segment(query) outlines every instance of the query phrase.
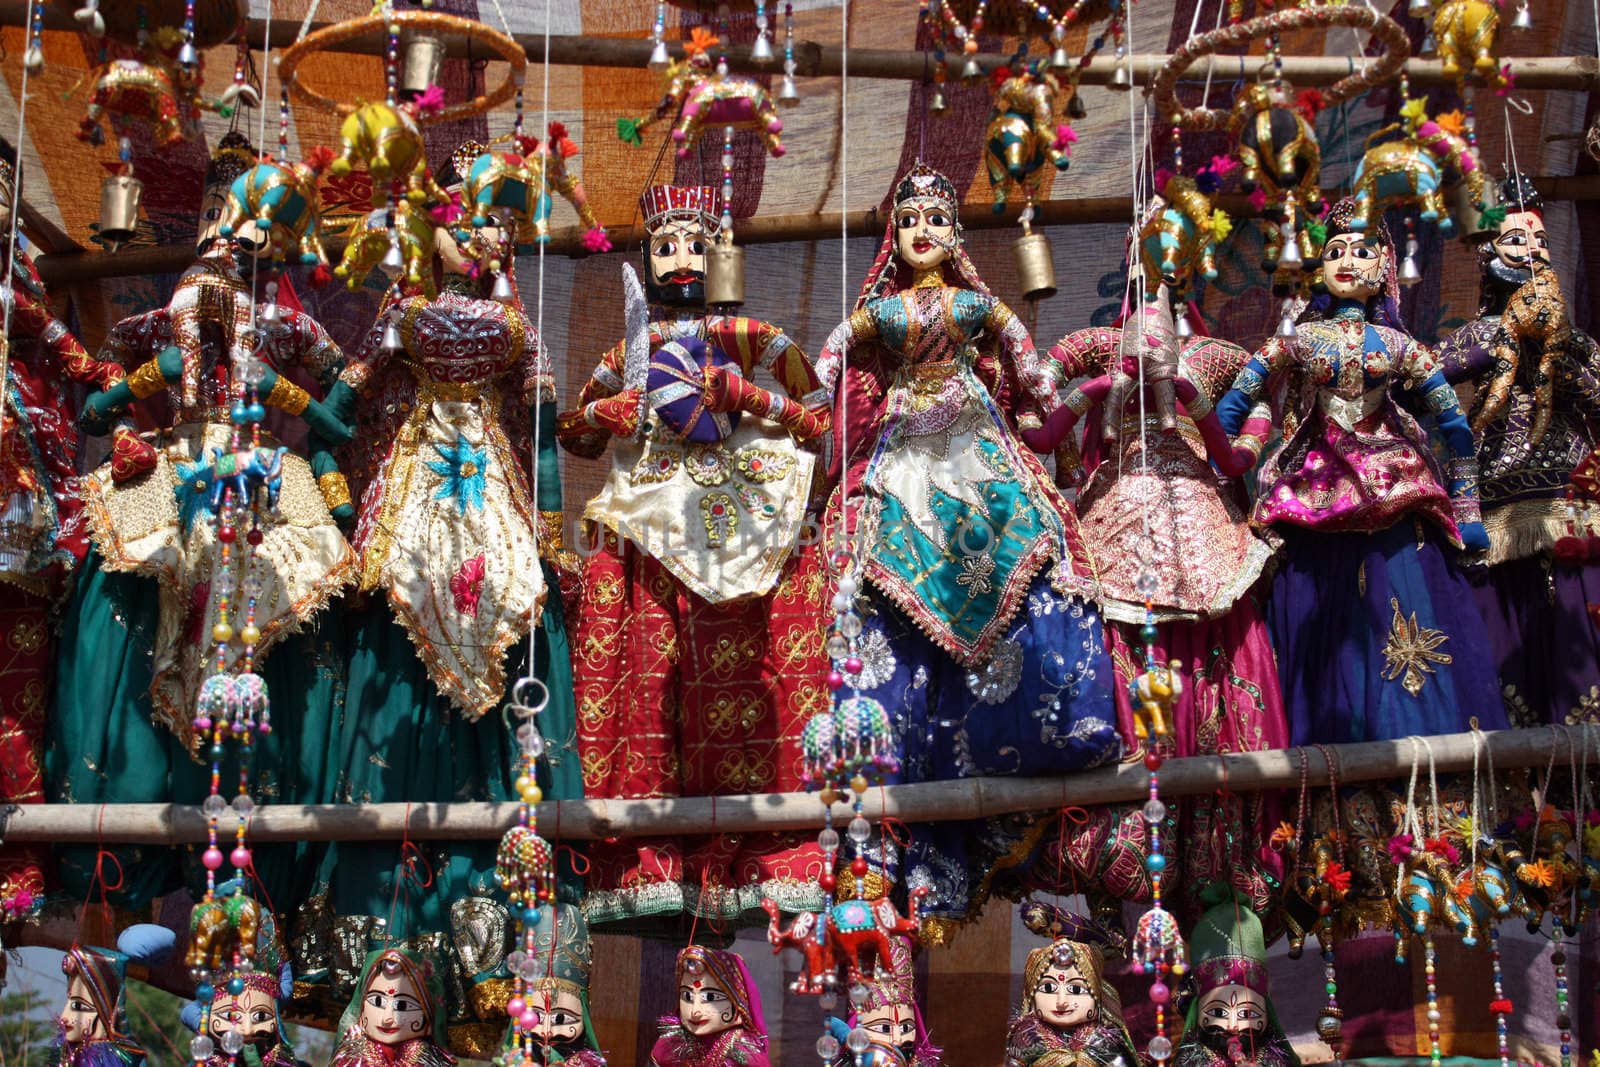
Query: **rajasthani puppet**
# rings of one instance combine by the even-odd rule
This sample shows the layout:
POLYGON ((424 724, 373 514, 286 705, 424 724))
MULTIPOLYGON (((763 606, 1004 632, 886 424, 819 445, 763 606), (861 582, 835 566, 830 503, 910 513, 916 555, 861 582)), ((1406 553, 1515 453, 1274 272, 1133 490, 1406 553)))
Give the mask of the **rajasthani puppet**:
POLYGON ((1227 886, 1214 884, 1202 896, 1211 904, 1190 936, 1190 968, 1181 993, 1189 998, 1182 1039, 1176 1052, 1175 1067, 1234 1067, 1246 1063, 1261 1067, 1300 1067, 1300 1061, 1279 1022, 1269 994, 1269 978, 1261 920, 1242 898, 1236 897, 1227 886))
POLYGON ((692 945, 679 952, 675 970, 678 999, 677 1014, 661 1018, 662 1033, 652 1049, 649 1067, 769 1067, 768 1039, 759 990, 742 958, 733 952, 692 945))
POLYGON ((62 957, 62 970, 67 982, 66 1002, 57 1019, 57 1036, 51 1047, 47 1067, 143 1067, 147 1053, 128 1023, 125 989, 129 962, 150 966, 161 962, 173 949, 177 937, 171 929, 153 924, 137 924, 122 931, 116 950, 74 945, 62 957))
POLYGON ((1119 995, 1106 976, 1107 954, 1125 952, 1125 940, 1120 933, 1042 902, 1030 901, 1022 905, 1019 915, 1031 931, 1052 938, 1051 944, 1031 950, 1024 966, 1022 1002, 1007 1034, 1005 1067, 1139 1067, 1141 1061, 1123 1019, 1119 995))

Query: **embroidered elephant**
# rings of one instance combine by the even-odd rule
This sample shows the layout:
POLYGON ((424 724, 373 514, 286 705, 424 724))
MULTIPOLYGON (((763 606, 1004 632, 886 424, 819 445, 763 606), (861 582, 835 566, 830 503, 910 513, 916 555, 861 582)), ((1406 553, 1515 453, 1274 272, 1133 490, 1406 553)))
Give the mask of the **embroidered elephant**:
POLYGON ((290 164, 265 157, 234 181, 229 191, 220 230, 222 236, 236 239, 245 250, 255 255, 265 248, 272 259, 282 261, 290 250, 296 250, 301 264, 326 266, 327 260, 320 236, 318 179, 331 158, 331 150, 319 146, 303 162, 290 164))
POLYGON ((259 490, 266 489, 268 508, 276 509, 282 480, 282 460, 288 449, 280 445, 277 449, 254 448, 225 452, 220 448, 213 448, 212 476, 209 487, 209 503, 213 513, 221 507, 225 490, 231 489, 236 503, 243 504, 252 501, 259 490))
POLYGON ((396 106, 383 103, 363 104, 345 117, 340 127, 340 151, 328 166, 329 173, 337 177, 347 175, 359 165, 366 168, 372 179, 371 207, 384 207, 393 192, 419 206, 429 199, 443 203, 448 199, 428 174, 425 146, 418 119, 443 107, 443 93, 436 87, 431 87, 415 100, 396 106))
MULTIPOLYGON (((1352 230, 1365 230, 1372 215, 1392 206, 1418 205, 1422 221, 1437 221, 1440 234, 1448 237, 1454 225, 1446 211, 1442 194, 1443 180, 1448 166, 1459 172, 1476 201, 1482 202, 1484 177, 1474 155, 1460 136, 1441 127, 1435 120, 1424 117, 1415 124, 1411 134, 1367 149, 1352 178, 1355 191, 1355 211, 1350 220, 1352 230)), ((1374 132, 1373 138, 1399 128, 1396 123, 1374 132)))
POLYGON ((192 138, 197 132, 199 69, 189 70, 173 62, 152 46, 142 59, 112 59, 96 70, 85 113, 80 121, 77 137, 97 147, 104 143, 105 135, 101 122, 103 115, 117 115, 151 121, 156 146, 164 148, 192 138))
POLYGON ((553 190, 571 204, 585 228, 582 244, 588 251, 608 252, 612 245, 589 204, 581 182, 567 170, 565 161, 579 151, 561 123, 551 123, 546 142, 525 137, 519 145, 521 152, 485 151, 476 157, 463 174, 463 209, 471 213, 474 226, 486 226, 489 207, 496 206, 510 207, 531 224, 533 239, 540 244, 548 241, 553 190))
POLYGON ((1442 73, 1448 78, 1460 78, 1469 67, 1471 73, 1481 76, 1491 85, 1497 87, 1502 83, 1496 51, 1500 17, 1497 5, 1487 0, 1449 0, 1434 11, 1433 32, 1441 62, 1442 73))
MULTIPOLYGON (((1268 272, 1276 271, 1285 235, 1282 226, 1291 211, 1297 216, 1317 197, 1320 178, 1320 147, 1312 123, 1297 109, 1287 87, 1259 82, 1237 96, 1230 120, 1230 128, 1236 136, 1242 186, 1247 193, 1259 189, 1267 200, 1262 216, 1270 224, 1265 227, 1263 265, 1268 272)), ((1302 242, 1302 256, 1308 251, 1302 242)))
MULTIPOLYGON (((399 279, 410 289, 424 291, 430 298, 435 294, 431 268, 434 246, 434 223, 429 214, 406 200, 400 200, 395 207, 392 239, 398 243, 401 259, 399 279)), ((390 249, 391 233, 386 208, 378 208, 354 222, 346 235, 346 248, 340 263, 334 270, 335 275, 345 280, 349 290, 359 289, 371 271, 383 262, 390 249)))
POLYGON ((1196 272, 1210 280, 1216 278, 1215 243, 1226 235, 1226 216, 1213 211, 1210 199, 1198 189, 1193 178, 1176 176, 1168 180, 1159 197, 1153 199, 1150 211, 1139 232, 1146 274, 1147 290, 1152 292, 1163 282, 1171 288, 1174 302, 1186 300, 1196 272))
POLYGON ((995 194, 994 212, 1003 211, 1011 184, 1022 190, 1028 203, 1033 203, 1040 193, 1041 171, 1047 159, 1059 172, 1069 168, 1070 145, 1077 139, 1068 124, 1056 122, 1056 100, 1061 88, 1055 76, 1037 67, 1026 67, 1000 83, 988 123, 985 141, 985 165, 995 194))
POLYGON ((786 151, 781 139, 783 126, 771 96, 761 84, 749 78, 731 76, 714 71, 703 53, 696 53, 689 58, 675 62, 665 72, 666 90, 662 99, 651 114, 635 119, 618 119, 618 137, 632 144, 642 144, 642 132, 654 123, 674 115, 678 116, 671 136, 677 147, 677 158, 686 158, 707 127, 716 130, 728 127, 757 131, 773 158, 781 157, 786 151))

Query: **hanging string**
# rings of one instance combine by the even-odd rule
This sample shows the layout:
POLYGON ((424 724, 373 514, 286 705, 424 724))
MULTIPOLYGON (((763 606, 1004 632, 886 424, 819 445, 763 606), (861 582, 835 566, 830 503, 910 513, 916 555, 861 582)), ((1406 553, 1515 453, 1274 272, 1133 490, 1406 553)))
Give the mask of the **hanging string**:
MULTIPOLYGON (((841 321, 848 320, 852 312, 848 263, 849 223, 848 194, 848 98, 849 0, 841 0, 840 93, 839 175, 840 185, 840 247, 841 321)), ((837 406, 836 425, 839 437, 841 483, 839 492, 842 545, 839 577, 844 577, 846 566, 854 572, 855 536, 850 518, 850 500, 849 479, 851 461, 848 412, 850 347, 847 343, 841 347, 836 388, 837 406)))
MULTIPOLYGON (((5 422, 2 409, 9 397, 9 357, 10 353, 9 330, 14 301, 13 283, 21 204, 22 178, 29 76, 29 64, 24 60, 19 91, 16 145, 16 164, 12 178, 11 216, 6 245, 5 277, 0 282, 0 305, 4 305, 0 317, 0 445, 4 442, 5 422)), ((35 8, 42 0, 28 0, 24 27, 33 27, 35 8)))
MULTIPOLYGON (((549 193, 549 171, 552 149, 560 151, 549 143, 550 113, 550 50, 553 0, 546 0, 543 36, 541 121, 537 134, 544 150, 540 172, 541 190, 535 205, 536 213, 549 193)), ((544 339, 544 316, 546 277, 546 241, 536 241, 537 261, 535 324, 536 362, 541 354, 548 361, 552 390, 554 386, 555 365, 544 339)), ((538 506, 540 479, 539 446, 542 405, 536 397, 530 446, 530 486, 534 515, 533 530, 534 566, 539 566, 540 527, 541 513, 538 506)), ((523 682, 539 682, 537 674, 537 648, 538 626, 536 620, 529 620, 527 665, 523 679, 513 687, 513 701, 523 682)), ((504 268, 515 274, 514 235, 504 268)), ((493 4, 508 35, 510 30, 498 0, 493 4)), ((549 690, 540 684, 545 696, 547 703, 549 690)))

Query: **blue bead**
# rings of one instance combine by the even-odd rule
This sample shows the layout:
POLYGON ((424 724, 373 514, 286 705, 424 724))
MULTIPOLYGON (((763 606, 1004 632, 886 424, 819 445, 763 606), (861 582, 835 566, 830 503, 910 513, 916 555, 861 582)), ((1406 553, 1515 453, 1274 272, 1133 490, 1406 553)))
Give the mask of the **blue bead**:
POLYGON ((1166 858, 1158 852, 1147 857, 1146 862, 1147 869, 1151 871, 1162 871, 1166 866, 1166 858))
POLYGON ((539 925, 543 916, 541 911, 537 908, 529 908, 526 913, 525 920, 529 925, 539 925))
POLYGON ((196 999, 204 1001, 211 999, 213 992, 212 985, 204 983, 196 986, 196 999))
POLYGON ((261 422, 265 417, 265 411, 263 405, 257 401, 248 405, 246 415, 248 421, 253 422, 261 422))
POLYGON ((242 403, 235 403, 230 410, 230 421, 235 424, 244 424, 247 420, 247 407, 242 403))
POLYGON ((228 988, 230 994, 236 997, 243 993, 245 988, 245 983, 243 977, 236 976, 229 981, 228 988))

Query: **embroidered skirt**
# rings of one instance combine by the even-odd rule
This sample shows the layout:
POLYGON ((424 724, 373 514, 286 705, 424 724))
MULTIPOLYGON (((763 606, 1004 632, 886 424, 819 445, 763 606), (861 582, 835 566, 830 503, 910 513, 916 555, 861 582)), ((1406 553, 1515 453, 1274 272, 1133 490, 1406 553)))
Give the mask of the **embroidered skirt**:
POLYGON ((1285 542, 1268 612, 1294 744, 1355 742, 1465 732, 1474 716, 1485 731, 1507 727, 1488 634, 1465 575, 1442 545, 1443 538, 1432 522, 1403 521, 1377 533, 1324 533, 1281 527, 1285 542))
POLYGON ((1589 605, 1600 604, 1600 566, 1564 566, 1541 554, 1484 568, 1473 568, 1468 572, 1499 668, 1506 711, 1513 725, 1523 727, 1552 723, 1561 724, 1600 723, 1600 629, 1589 613, 1589 605))

